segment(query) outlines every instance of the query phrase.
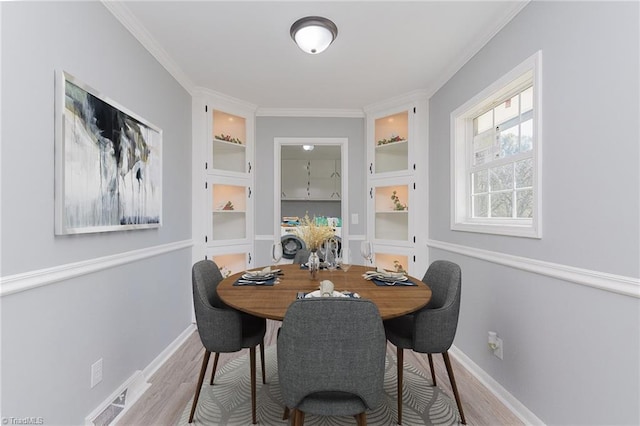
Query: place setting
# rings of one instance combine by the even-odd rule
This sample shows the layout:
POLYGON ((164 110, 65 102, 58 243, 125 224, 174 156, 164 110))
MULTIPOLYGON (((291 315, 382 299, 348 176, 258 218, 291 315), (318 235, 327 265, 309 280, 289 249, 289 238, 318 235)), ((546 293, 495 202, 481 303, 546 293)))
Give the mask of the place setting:
POLYGON ((282 256, 282 246, 278 242, 277 244, 273 244, 271 252, 274 267, 268 266, 261 269, 252 271, 248 270, 237 280, 232 284, 235 286, 256 286, 260 285, 267 286, 271 286, 279 282, 278 276, 283 275, 282 269, 275 268, 275 266, 282 256))
POLYGON ((322 297, 343 297, 360 298, 359 294, 355 292, 345 291, 338 291, 334 289, 334 283, 329 280, 324 280, 320 282, 319 289, 308 293, 302 292, 297 292, 297 299, 306 299, 322 297))
POLYGON ((375 270, 367 271, 362 275, 365 280, 370 280, 375 284, 379 286, 416 286, 417 284, 411 281, 404 273, 400 272, 396 272, 388 271, 377 266, 375 270))

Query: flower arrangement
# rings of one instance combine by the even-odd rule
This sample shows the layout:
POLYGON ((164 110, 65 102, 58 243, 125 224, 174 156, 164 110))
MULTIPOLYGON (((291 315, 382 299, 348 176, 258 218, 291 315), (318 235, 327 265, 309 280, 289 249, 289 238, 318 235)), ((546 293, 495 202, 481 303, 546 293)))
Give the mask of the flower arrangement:
POLYGON ((384 138, 378 141, 377 142, 377 146, 385 145, 388 144, 396 142, 404 141, 405 139, 400 136, 394 136, 388 139, 384 138))
POLYGON ((223 277, 225 278, 229 277, 232 273, 232 271, 227 268, 223 265, 222 267, 221 265, 220 271, 223 277))
POLYGON ((400 273, 406 274, 406 270, 404 270, 403 266, 398 260, 394 260, 393 263, 394 268, 395 272, 400 273))
POLYGON ((221 133, 220 135, 215 135, 215 138, 219 140, 220 140, 237 144, 242 144, 242 142, 240 139, 227 135, 221 133))
POLYGON ((317 251, 326 240, 334 236, 334 231, 332 227, 323 224, 319 224, 315 216, 311 220, 307 213, 304 218, 300 221, 300 225, 296 229, 296 233, 305 243, 309 251, 317 251))
POLYGON ((403 211, 407 209, 407 205, 401 203, 398 196, 397 197, 397 192, 394 190, 391 196, 391 200, 393 201, 394 205, 394 210, 399 211, 403 211))

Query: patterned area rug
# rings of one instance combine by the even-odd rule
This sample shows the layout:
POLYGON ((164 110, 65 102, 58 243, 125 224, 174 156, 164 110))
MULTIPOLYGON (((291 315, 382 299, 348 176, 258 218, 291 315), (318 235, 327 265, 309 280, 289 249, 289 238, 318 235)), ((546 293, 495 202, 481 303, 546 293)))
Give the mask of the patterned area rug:
MULTIPOLYGON (((210 386, 206 377, 199 399, 192 425, 229 425, 240 426, 251 425, 251 409, 248 353, 228 363, 216 373, 215 384, 210 386)), ((425 373, 410 365, 404 364, 403 425, 457 425, 459 420, 455 402, 440 389, 431 385, 431 380, 425 373)), ((278 381, 275 345, 265 350, 267 385, 262 385, 259 357, 257 355, 257 404, 256 408, 258 424, 265 425, 288 425, 282 418, 284 408, 278 381)), ((367 412, 367 423, 371 426, 386 426, 395 425, 397 417, 396 394, 396 358, 387 355, 385 370, 385 397, 382 404, 374 410, 367 412)), ((305 426, 331 426, 356 425, 355 418, 347 416, 343 417, 325 417, 308 414, 305 417, 305 426)), ((187 403, 178 423, 181 426, 187 426, 192 400, 187 403)))

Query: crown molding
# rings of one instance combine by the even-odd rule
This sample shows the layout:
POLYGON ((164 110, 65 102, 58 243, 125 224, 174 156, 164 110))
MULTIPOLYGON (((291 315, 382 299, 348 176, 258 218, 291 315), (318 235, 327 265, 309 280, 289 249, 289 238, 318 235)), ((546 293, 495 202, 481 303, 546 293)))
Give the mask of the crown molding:
POLYGON ((232 109, 240 109, 249 111, 254 114, 258 108, 258 106, 254 104, 208 88, 199 86, 194 88, 192 92, 192 96, 201 96, 210 98, 220 107, 226 107, 232 109))
POLYGON ((497 34, 518 14, 528 5, 531 0, 521 0, 517 1, 505 2, 506 5, 512 5, 512 10, 500 20, 495 21, 493 26, 488 27, 483 35, 474 39, 474 42, 468 44, 466 49, 459 55, 457 60, 452 61, 430 87, 426 90, 429 99, 439 90, 471 59, 497 34))
POLYGON ((365 116, 364 111, 360 109, 331 109, 313 108, 309 109, 305 108, 258 108, 256 112, 256 116, 271 117, 311 117, 334 118, 364 118, 365 116))
POLYGON ((429 98, 429 93, 425 90, 416 90, 403 94, 378 102, 363 107, 364 112, 368 114, 396 107, 399 105, 425 100, 429 98))
POLYGON ((114 16, 142 45, 177 81, 186 91, 192 94, 194 89, 194 84, 169 55, 130 11, 123 1, 113 0, 101 0, 101 2, 114 16))

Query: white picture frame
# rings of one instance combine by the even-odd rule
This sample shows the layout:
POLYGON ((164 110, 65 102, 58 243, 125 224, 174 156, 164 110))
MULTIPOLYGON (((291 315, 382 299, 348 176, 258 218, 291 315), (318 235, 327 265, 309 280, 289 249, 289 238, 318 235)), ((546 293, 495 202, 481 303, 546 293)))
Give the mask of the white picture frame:
POLYGON ((56 72, 55 97, 55 234, 60 235, 156 228, 162 226, 162 130, 101 94, 65 71, 60 70, 56 72))

